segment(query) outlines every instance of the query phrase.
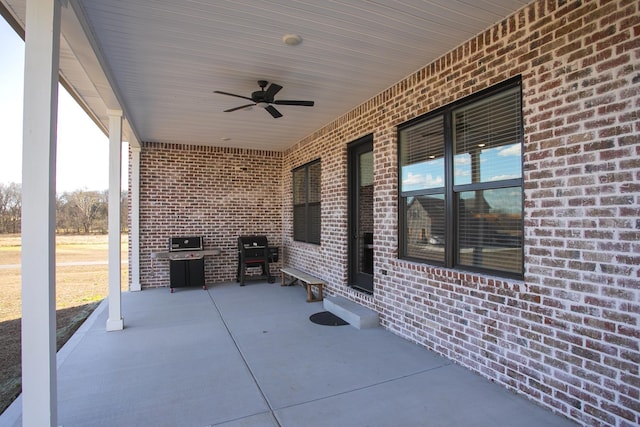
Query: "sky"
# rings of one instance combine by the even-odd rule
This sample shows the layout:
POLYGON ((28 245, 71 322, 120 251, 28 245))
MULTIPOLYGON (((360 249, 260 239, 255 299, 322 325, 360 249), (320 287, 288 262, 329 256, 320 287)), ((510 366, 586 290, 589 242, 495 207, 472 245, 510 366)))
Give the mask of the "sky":
MULTIPOLYGON (((59 85, 56 190, 58 194, 77 190, 100 191, 108 189, 108 138, 95 124, 63 87, 59 85)), ((22 133, 24 54, 24 42, 0 16, 0 183, 20 183, 22 179, 22 133)), ((122 143, 125 160, 122 164, 123 172, 122 186, 126 189, 126 144, 122 143)))
MULTIPOLYGON (((520 143, 503 146, 487 148, 480 150, 480 181, 484 182, 518 178, 522 177, 520 143)), ((441 157, 433 160, 429 160, 402 167, 402 191, 410 191, 444 187, 444 159, 441 157)), ((471 183, 471 156, 467 153, 455 155, 454 162, 455 185, 463 185, 471 183)))
MULTIPOLYGON (((480 182, 486 182, 520 178, 522 174, 521 161, 521 143, 517 143, 503 146, 480 149, 479 163, 480 173, 480 182)), ((444 159, 440 157, 435 159, 412 164, 402 167, 402 191, 412 191, 434 189, 444 187, 444 159)), ((494 190, 485 190, 483 194, 485 199, 492 209, 503 212, 512 213, 521 213, 521 205, 522 195, 519 187, 494 190)), ((454 155, 454 185, 463 185, 472 183, 471 156, 468 152, 454 155)), ((474 197, 475 192, 470 191, 461 193, 462 198, 474 197)), ((411 202, 412 198, 408 197, 407 203, 411 202)))

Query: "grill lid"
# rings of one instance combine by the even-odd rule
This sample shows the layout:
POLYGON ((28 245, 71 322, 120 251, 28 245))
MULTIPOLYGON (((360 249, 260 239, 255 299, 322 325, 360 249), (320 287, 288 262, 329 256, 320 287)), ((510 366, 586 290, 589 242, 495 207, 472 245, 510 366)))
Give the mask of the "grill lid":
POLYGON ((239 250, 253 248, 263 248, 268 247, 268 242, 266 236, 254 235, 249 236, 240 236, 238 239, 238 246, 239 250))
POLYGON ((171 237, 169 241, 169 251, 171 252, 184 251, 203 250, 203 237, 199 236, 188 236, 186 237, 171 237))

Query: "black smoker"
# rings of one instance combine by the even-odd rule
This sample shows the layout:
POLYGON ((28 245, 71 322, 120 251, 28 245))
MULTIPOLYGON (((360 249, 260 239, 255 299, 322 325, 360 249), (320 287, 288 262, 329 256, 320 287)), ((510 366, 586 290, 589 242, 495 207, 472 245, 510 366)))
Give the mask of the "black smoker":
POLYGON ((199 236, 191 236, 187 237, 171 237, 169 241, 170 263, 170 282, 171 294, 178 287, 200 286, 206 290, 204 267, 203 238, 199 236))
POLYGON ((252 267, 260 267, 262 270, 262 276, 254 277, 260 279, 265 279, 270 283, 275 283, 275 277, 270 273, 269 262, 278 262, 278 247, 269 248, 268 243, 267 236, 261 236, 253 235, 251 236, 242 236, 238 237, 238 261, 236 281, 240 283, 240 287, 245 285, 246 269, 252 267))

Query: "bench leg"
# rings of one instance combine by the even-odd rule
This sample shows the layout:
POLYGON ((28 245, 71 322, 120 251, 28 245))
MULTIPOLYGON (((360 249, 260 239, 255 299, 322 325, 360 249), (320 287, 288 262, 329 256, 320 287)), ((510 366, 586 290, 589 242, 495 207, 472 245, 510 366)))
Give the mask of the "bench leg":
POLYGON ((289 283, 286 282, 286 276, 283 272, 282 277, 281 287, 282 286, 292 286, 299 280, 293 276, 291 282, 289 283))
POLYGON ((323 286, 320 284, 306 284, 307 292, 307 302, 319 302, 323 300, 323 294, 322 290, 323 286), (318 293, 318 297, 315 299, 312 291, 313 286, 317 287, 318 293))
POLYGON ((307 292, 307 302, 316 302, 323 301, 323 284, 308 284, 301 279, 291 276, 291 282, 287 283, 287 276, 288 276, 285 272, 281 272, 281 286, 291 286, 298 282, 299 282, 306 288, 307 292), (317 287, 318 297, 314 297, 312 289, 313 286, 317 287))

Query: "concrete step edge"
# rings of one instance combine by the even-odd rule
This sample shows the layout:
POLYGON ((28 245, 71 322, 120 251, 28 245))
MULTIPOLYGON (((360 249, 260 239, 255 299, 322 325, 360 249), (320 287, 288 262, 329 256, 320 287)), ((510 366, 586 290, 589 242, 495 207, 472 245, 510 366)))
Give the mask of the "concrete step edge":
POLYGON ((328 296, 324 298, 323 305, 325 310, 330 312, 339 317, 358 329, 370 328, 379 326, 379 317, 377 312, 341 296, 328 296))

